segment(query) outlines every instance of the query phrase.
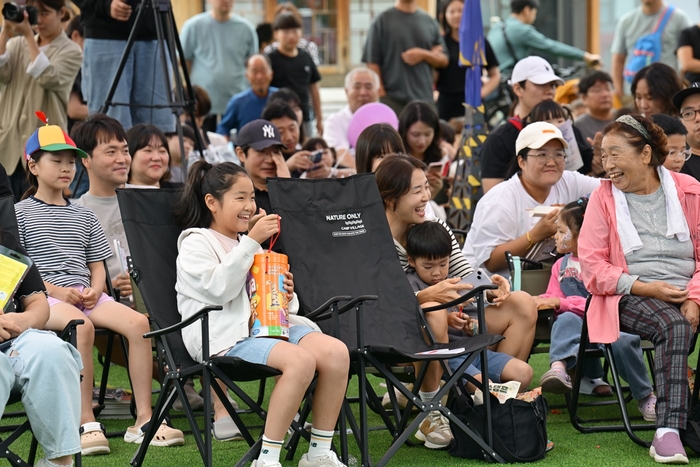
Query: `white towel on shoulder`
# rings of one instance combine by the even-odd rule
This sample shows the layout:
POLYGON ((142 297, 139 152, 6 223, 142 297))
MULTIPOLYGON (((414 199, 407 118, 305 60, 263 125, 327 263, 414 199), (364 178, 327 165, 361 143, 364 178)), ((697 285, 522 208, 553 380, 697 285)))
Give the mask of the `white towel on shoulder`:
MULTIPOLYGON (((660 165, 657 169, 665 197, 667 224, 666 238, 677 237, 680 242, 690 241, 690 234, 686 219, 679 200, 675 183, 669 171, 660 165)), ((612 188, 615 204, 618 234, 621 242, 623 253, 627 255, 643 247, 639 234, 632 222, 626 197, 613 183, 612 188)))

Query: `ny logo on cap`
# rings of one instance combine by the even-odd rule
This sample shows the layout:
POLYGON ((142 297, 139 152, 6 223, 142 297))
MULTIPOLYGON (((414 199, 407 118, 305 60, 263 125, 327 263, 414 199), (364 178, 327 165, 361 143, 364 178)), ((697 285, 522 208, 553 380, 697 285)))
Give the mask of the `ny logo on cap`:
POLYGON ((262 128, 263 132, 263 136, 266 138, 274 138, 275 136, 274 131, 274 127, 271 125, 264 125, 262 128))

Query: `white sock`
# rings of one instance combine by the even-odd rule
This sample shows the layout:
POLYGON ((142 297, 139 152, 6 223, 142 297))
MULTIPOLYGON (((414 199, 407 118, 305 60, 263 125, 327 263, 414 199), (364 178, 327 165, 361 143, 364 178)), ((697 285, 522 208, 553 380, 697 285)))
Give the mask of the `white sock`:
POLYGON ((270 463, 279 463, 280 456, 281 450, 283 444, 283 440, 279 441, 272 440, 263 435, 263 441, 260 454, 258 458, 259 461, 266 461, 270 463))
POLYGON ((679 436, 679 429, 669 428, 664 428, 666 427, 662 428, 657 428, 656 433, 656 437, 660 438, 666 434, 669 433, 674 433, 679 436))
POLYGON ((440 389, 433 391, 429 392, 419 391, 419 395, 420 399, 424 402, 429 402, 433 400, 437 394, 439 390, 440 389))
POLYGON ((329 452, 330 450, 334 432, 332 431, 328 431, 320 430, 312 426, 311 431, 311 436, 308 453, 308 457, 309 459, 321 456, 329 452))

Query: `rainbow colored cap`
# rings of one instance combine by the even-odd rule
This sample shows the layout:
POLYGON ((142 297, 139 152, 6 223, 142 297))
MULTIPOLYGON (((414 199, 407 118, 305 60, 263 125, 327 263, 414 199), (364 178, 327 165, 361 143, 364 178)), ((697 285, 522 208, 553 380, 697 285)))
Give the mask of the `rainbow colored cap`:
POLYGON ((49 125, 48 120, 41 111, 36 112, 38 118, 47 125, 38 128, 30 137, 25 146, 25 157, 28 162, 34 153, 40 150, 51 152, 55 152, 65 150, 73 150, 78 157, 84 158, 89 157, 87 153, 77 147, 74 141, 57 125, 49 125))

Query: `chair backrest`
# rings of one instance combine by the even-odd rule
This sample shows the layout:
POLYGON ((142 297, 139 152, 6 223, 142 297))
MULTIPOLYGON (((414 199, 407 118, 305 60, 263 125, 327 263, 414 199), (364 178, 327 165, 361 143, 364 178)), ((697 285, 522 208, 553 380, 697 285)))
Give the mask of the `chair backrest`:
POLYGON ((6 197, 0 198, 0 230, 9 231, 19 240, 19 235, 17 221, 14 208, 14 196, 8 196, 6 197))
MULTIPOLYGON (((400 264, 373 173, 346 178, 314 180, 302 179, 268 179, 267 184, 273 211, 281 216, 281 235, 295 280, 295 289, 300 299, 303 311, 312 310, 334 295, 379 295, 379 301, 365 303, 363 338, 366 345, 381 346, 413 351, 424 342, 420 330, 419 307, 413 291, 400 264)), ((341 317, 340 339, 351 349, 357 348, 357 329, 354 313, 350 312, 341 317)), ((325 332, 330 332, 331 323, 324 321, 318 323, 325 332)))
MULTIPOLYGON (((177 305, 177 297, 175 289, 176 279, 177 240, 181 231, 172 214, 177 197, 178 189, 123 189, 117 191, 119 206, 129 246, 134 272, 134 277, 142 296, 150 317, 159 329, 179 323, 181 319, 177 305)), ((170 333, 168 337, 168 343, 176 363, 189 367, 195 363, 185 348, 180 333, 170 333)))

